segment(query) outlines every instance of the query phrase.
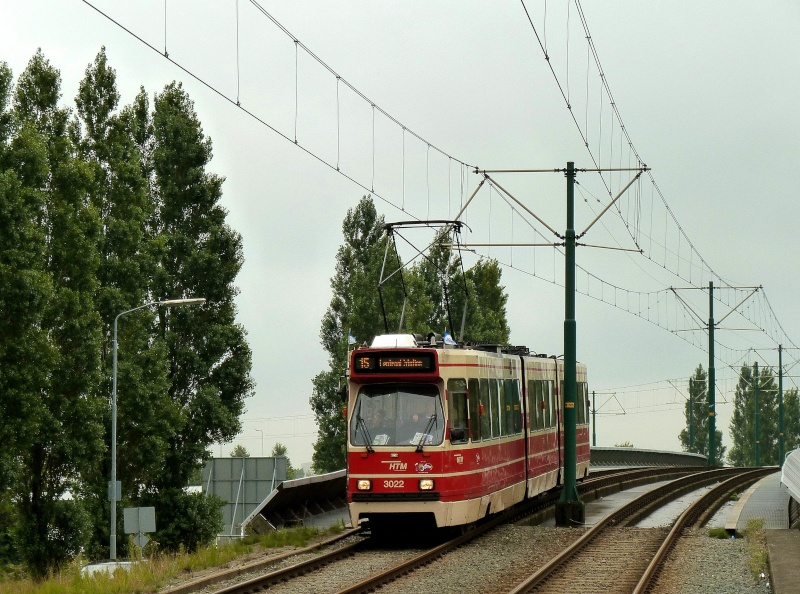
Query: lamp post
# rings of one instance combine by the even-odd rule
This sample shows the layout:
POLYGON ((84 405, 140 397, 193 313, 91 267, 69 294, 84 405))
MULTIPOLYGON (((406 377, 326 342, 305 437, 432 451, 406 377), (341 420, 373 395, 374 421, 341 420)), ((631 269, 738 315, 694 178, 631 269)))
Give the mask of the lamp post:
POLYGON ((110 560, 116 560, 116 503, 118 498, 116 474, 116 441, 117 393, 117 328, 119 318, 132 312, 152 306, 165 307, 199 304, 205 302, 206 298, 191 298, 189 299, 178 299, 149 302, 143 305, 122 312, 115 317, 113 328, 113 363, 112 386, 112 409, 111 432, 111 479, 109 485, 109 498, 111 502, 110 548, 110 560))
POLYGON ((264 436, 263 431, 259 429, 254 429, 257 431, 260 433, 261 433, 261 457, 265 456, 264 455, 264 436))

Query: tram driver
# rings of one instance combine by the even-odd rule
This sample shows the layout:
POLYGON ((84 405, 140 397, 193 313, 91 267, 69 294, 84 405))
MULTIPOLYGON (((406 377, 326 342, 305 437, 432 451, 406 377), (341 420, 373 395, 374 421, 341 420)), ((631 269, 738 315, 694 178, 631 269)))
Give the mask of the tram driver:
POLYGON ((373 437, 373 445, 387 445, 394 432, 392 424, 386 419, 385 411, 380 407, 372 408, 368 423, 370 432, 373 437))

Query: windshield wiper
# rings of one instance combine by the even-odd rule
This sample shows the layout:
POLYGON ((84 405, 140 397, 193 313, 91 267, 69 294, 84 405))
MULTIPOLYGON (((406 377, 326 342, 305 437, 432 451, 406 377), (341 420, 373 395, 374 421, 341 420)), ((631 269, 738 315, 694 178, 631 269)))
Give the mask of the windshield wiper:
POLYGON ((420 439, 415 452, 423 452, 424 443, 430 431, 433 427, 437 419, 436 412, 431 417, 420 439))
POLYGON ((364 420, 358 413, 357 416, 357 429, 360 428, 365 439, 365 443, 368 453, 374 453, 374 450, 371 445, 372 439, 368 429, 364 420))

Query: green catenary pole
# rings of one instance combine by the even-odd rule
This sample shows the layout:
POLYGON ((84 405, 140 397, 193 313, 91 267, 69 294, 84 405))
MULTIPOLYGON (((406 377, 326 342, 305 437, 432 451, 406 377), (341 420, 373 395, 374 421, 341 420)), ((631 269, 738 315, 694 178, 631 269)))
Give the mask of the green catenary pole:
POLYGON ((716 466, 716 444, 715 440, 716 436, 715 417, 715 380, 714 347, 715 343, 714 334, 715 325, 713 311, 713 282, 709 282, 709 356, 708 389, 707 399, 708 407, 708 428, 709 432, 708 441, 708 453, 707 466, 716 466))
POLYGON ((689 394, 689 451, 694 453, 694 418, 695 414, 694 410, 693 391, 693 379, 694 378, 690 379, 689 394))
POLYGON ((576 266, 575 257, 576 237, 574 221, 574 192, 575 170, 573 162, 568 162, 566 174, 567 180, 567 227, 565 237, 565 306, 564 339, 564 481, 562 493, 556 507, 556 524, 560 526, 583 525, 585 518, 585 508, 578 495, 576 473, 577 456, 576 447, 576 414, 575 405, 577 398, 576 358, 577 344, 575 307, 576 283, 576 266))
POLYGON ((754 367, 754 378, 753 382, 754 388, 755 427, 755 466, 760 467, 760 429, 759 396, 759 375, 758 362, 755 362, 754 367))
POLYGON ((783 387, 782 351, 782 345, 779 345, 778 349, 779 361, 779 439, 779 466, 782 467, 784 462, 785 454, 784 416, 783 387))

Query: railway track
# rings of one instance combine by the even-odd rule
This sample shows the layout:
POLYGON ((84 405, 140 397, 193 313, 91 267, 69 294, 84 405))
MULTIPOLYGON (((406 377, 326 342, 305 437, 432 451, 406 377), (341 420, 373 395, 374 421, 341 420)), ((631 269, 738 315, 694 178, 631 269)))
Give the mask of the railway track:
POLYGON ((586 592, 631 593, 642 594, 655 586, 658 574, 671 549, 685 528, 701 524, 709 518, 731 492, 757 480, 775 469, 744 470, 740 469, 720 469, 701 475, 695 475, 676 480, 644 494, 603 519, 543 567, 513 589, 509 594, 567 592, 577 593, 586 592), (669 498, 719 480, 723 481, 689 507, 669 529, 638 529, 630 526, 661 505, 669 498))
MULTIPOLYGON (((466 558, 490 546, 482 538, 506 539, 504 531, 525 529, 506 525, 512 522, 531 521, 539 522, 551 515, 559 493, 555 491, 498 516, 451 540, 422 548, 422 542, 407 541, 400 546, 385 546, 363 539, 291 564, 291 558, 282 560, 288 566, 272 571, 267 567, 260 568, 257 575, 213 590, 206 588, 203 592, 219 594, 248 594, 268 590, 272 592, 334 592, 343 593, 371 592, 383 587, 388 592, 400 592, 421 587, 421 574, 437 572, 434 568, 460 554, 466 558)), ((647 562, 658 554, 668 530, 631 528, 627 526, 673 498, 704 483, 716 482, 730 475, 733 469, 715 471, 681 468, 648 468, 606 473, 585 480, 578 486, 583 500, 587 501, 627 488, 650 482, 672 480, 670 489, 658 488, 629 504, 624 520, 616 514, 606 524, 607 534, 598 541, 604 565, 612 555, 629 571, 632 559, 643 559, 636 566, 636 575, 625 582, 627 590, 616 590, 596 587, 587 591, 632 591, 646 570, 647 562), (612 548, 613 543, 629 542, 627 551, 612 548)), ((585 538, 586 530, 543 529, 539 527, 527 529, 539 532, 540 542, 524 555, 525 563, 509 564, 507 569, 497 568, 502 575, 488 581, 493 591, 505 592, 522 582, 513 592, 545 591, 526 579, 553 558, 574 539, 590 542, 598 537, 585 538)), ((597 566, 599 562, 582 553, 577 557, 597 566)), ((202 589, 197 587, 170 594, 186 594, 202 589)), ((613 572, 618 582, 622 567, 613 572)), ((657 568, 652 571, 651 582, 657 578, 657 568)), ((552 591, 567 591, 554 585, 552 591)), ((557 575, 551 569, 553 585, 557 575)))
MULTIPOLYGON (((268 588, 272 591, 295 591, 366 592, 398 579, 469 543, 503 524, 533 517, 538 521, 552 515, 554 505, 560 493, 556 491, 531 501, 478 526, 473 530, 446 542, 427 547, 423 550, 408 548, 418 543, 406 543, 405 547, 381 548, 370 542, 359 542, 271 572, 240 581, 215 590, 216 594, 247 594, 268 588)), ((648 468, 603 473, 599 476, 588 478, 578 486, 582 496, 588 500, 644 483, 673 478, 697 471, 684 468, 648 468)))
MULTIPOLYGON (((205 576, 187 581, 160 591, 160 594, 191 594, 212 588, 215 584, 240 579, 244 580, 248 574, 254 574, 266 571, 283 563, 290 565, 295 565, 299 563, 290 563, 289 560, 307 557, 312 557, 330 547, 337 547, 343 541, 351 537, 359 542, 363 541, 364 537, 361 528, 357 528, 344 531, 338 535, 326 539, 320 542, 291 552, 272 555, 266 554, 263 559, 257 560, 235 568, 216 571, 205 576)), ((341 548, 349 548, 353 544, 344 544, 341 548)))

